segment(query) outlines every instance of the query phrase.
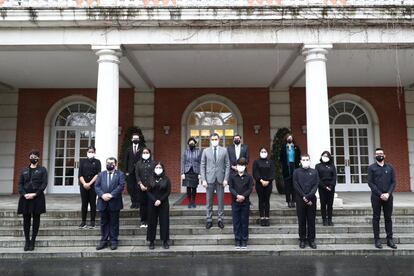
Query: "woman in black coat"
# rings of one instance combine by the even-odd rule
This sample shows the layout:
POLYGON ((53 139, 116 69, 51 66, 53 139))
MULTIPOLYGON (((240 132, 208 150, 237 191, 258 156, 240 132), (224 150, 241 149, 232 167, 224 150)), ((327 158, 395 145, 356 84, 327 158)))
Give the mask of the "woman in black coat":
POLYGON ((320 162, 314 167, 318 172, 320 182, 319 183, 319 191, 321 206, 321 213, 323 221, 323 226, 333 226, 332 218, 335 189, 337 174, 333 159, 329 151, 324 151, 321 156, 320 162))
POLYGON ((255 180, 255 186, 256 190, 259 200, 259 204, 260 222, 261 226, 270 226, 269 216, 270 210, 270 198, 272 191, 272 183, 275 178, 275 166, 273 162, 268 158, 268 150, 264 147, 262 147, 259 152, 259 159, 255 160, 253 164, 253 177, 255 180))
POLYGON ((39 165, 40 152, 36 150, 32 150, 29 155, 30 166, 23 169, 21 173, 18 188, 20 196, 18 204, 18 209, 17 213, 23 215, 23 226, 25 238, 25 242, 24 251, 33 251, 35 247, 35 242, 38 232, 40 224, 40 215, 46 212, 46 207, 44 191, 47 186, 48 177, 46 168, 39 165), (30 230, 32 217, 33 221, 32 237, 30 240, 30 230))
POLYGON ((151 180, 147 191, 149 200, 148 201, 148 219, 147 240, 150 242, 149 247, 151 250, 155 248, 154 242, 155 242, 158 219, 160 224, 160 237, 163 242, 164 250, 169 248, 168 240, 169 242, 169 202, 168 198, 170 194, 171 190, 171 183, 169 179, 165 173, 165 168, 159 161, 155 166, 151 180))

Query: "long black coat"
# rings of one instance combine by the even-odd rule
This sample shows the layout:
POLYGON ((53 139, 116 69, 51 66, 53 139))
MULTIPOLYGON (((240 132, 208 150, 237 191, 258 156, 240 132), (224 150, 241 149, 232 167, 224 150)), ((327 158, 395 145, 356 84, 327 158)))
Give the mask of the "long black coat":
POLYGON ((46 206, 44 192, 47 186, 48 180, 48 176, 46 168, 40 166, 33 170, 31 176, 29 167, 24 168, 21 173, 18 186, 18 189, 20 196, 18 204, 18 214, 41 214, 46 212, 46 206), (32 199, 28 200, 23 196, 28 193, 36 193, 36 196, 32 199))
MULTIPOLYGON (((286 149, 286 144, 283 144, 280 150, 279 156, 282 167, 282 173, 284 178, 287 178, 292 176, 293 175, 293 171, 292 174, 289 173, 288 160, 286 149)), ((295 159, 294 166, 295 164, 295 169, 300 167, 301 150, 300 149, 296 144, 294 144, 295 154, 295 159)))

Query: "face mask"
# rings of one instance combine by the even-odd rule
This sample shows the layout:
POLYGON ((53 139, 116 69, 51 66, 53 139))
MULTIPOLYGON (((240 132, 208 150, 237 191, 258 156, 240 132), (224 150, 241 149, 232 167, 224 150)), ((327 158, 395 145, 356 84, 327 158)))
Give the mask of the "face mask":
POLYGON ((267 158, 268 154, 267 152, 260 152, 260 158, 265 159, 267 158))
POLYGON ((33 165, 39 162, 37 161, 40 159, 35 158, 31 158, 30 161, 32 165, 33 163, 33 165))
POLYGON ((290 138, 288 140, 287 138, 287 143, 290 143, 288 144, 292 143, 293 140, 290 138))
POLYGON ((140 142, 139 141, 138 139, 135 139, 131 142, 134 142, 132 143, 136 145, 140 142))
POLYGON ((237 140, 234 140, 234 144, 237 145, 239 145, 241 141, 239 139, 235 139, 237 140))
POLYGON ((115 165, 113 164, 107 164, 106 167, 108 171, 113 171, 115 169, 115 165))
POLYGON ((310 161, 301 161, 302 167, 302 168, 306 169, 310 167, 310 161))
POLYGON ((245 171, 245 166, 243 165, 237 165, 236 168, 237 166, 237 170, 240 174, 241 173, 245 171))
POLYGON ((378 162, 382 162, 385 158, 384 156, 380 155, 379 155, 375 157, 378 162))
POLYGON ((161 168, 155 168, 154 171, 156 175, 161 175, 163 173, 163 169, 161 168))
POLYGON ((142 154, 142 158, 145 160, 148 160, 150 158, 150 154, 142 154))
POLYGON ((322 158, 322 162, 326 163, 330 161, 329 157, 323 156, 322 156, 321 160, 322 158))
POLYGON ((219 142, 220 141, 215 140, 213 141, 211 141, 211 145, 214 147, 218 146, 219 142))
POLYGON ((190 145, 189 143, 189 147, 192 151, 195 147, 195 144, 191 143, 190 145))
POLYGON ((88 158, 90 159, 94 157, 96 155, 94 153, 88 152, 87 155, 88 158))

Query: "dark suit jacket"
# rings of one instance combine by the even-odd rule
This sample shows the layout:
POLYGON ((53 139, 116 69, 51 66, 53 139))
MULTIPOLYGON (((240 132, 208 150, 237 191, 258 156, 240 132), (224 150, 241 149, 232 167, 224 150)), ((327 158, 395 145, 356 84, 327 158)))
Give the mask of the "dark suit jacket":
POLYGON ((97 179, 95 183, 95 190, 98 196, 97 206, 97 210, 102 211, 120 211, 123 207, 122 193, 124 189, 125 185, 125 177, 123 172, 115 170, 112 177, 112 180, 109 186, 107 185, 108 173, 107 171, 103 171, 99 173, 97 179), (104 201, 101 196, 106 193, 110 193, 113 198, 108 201, 104 201))
MULTIPOLYGON (((233 143, 231 146, 227 147, 227 149, 230 161, 231 166, 235 166, 237 162, 235 147, 235 146, 233 143)), ((247 164, 249 161, 249 155, 248 146, 245 144, 241 144, 240 153, 239 159, 241 157, 242 157, 246 158, 247 164)))
POLYGON ((124 170, 125 172, 130 174, 134 174, 135 168, 135 164, 142 158, 142 154, 143 146, 140 145, 136 154, 134 155, 132 146, 128 148, 125 154, 124 161, 124 170))

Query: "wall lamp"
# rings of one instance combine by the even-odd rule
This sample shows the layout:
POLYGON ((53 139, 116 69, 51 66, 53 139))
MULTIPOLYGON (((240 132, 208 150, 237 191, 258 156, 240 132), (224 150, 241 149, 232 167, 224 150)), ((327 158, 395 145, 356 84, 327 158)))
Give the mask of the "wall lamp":
POLYGON ((163 127, 164 133, 165 135, 169 135, 170 131, 170 126, 168 125, 164 125, 163 127))

